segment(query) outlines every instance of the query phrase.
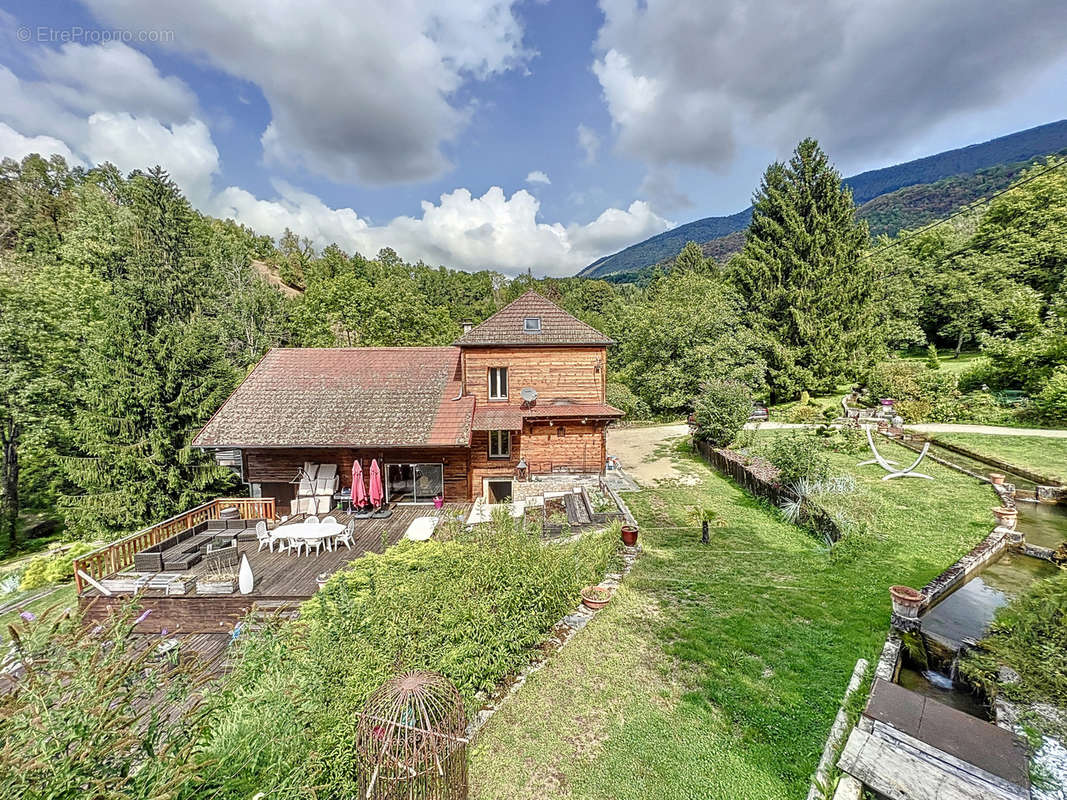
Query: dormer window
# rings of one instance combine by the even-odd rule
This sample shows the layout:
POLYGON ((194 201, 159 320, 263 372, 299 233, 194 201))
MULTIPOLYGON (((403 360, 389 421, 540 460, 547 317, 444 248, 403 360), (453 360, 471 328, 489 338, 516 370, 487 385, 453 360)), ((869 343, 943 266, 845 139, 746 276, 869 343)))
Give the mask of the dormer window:
POLYGON ((541 317, 526 317, 524 320, 524 333, 541 333, 541 317))

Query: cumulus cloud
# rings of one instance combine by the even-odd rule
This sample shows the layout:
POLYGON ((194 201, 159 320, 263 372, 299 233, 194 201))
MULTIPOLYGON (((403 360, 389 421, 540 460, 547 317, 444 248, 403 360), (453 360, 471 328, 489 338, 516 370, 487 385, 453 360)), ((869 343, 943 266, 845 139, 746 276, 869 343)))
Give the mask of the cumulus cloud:
POLYGON ((484 79, 522 64, 530 55, 523 45, 523 29, 514 11, 515 0, 374 0, 370 2, 338 4, 329 0, 312 0, 287 6, 250 0, 231 0, 223 5, 211 0, 186 0, 179 16, 163 4, 126 0, 86 0, 99 17, 116 25, 175 30, 169 46, 205 58, 219 69, 260 86, 273 116, 261 139, 268 163, 298 164, 334 180, 379 183, 424 179, 441 173, 450 165, 441 147, 461 133, 471 114, 456 93, 467 81, 484 79))
POLYGON ((599 135, 592 128, 580 123, 577 127, 577 131, 578 143, 584 154, 584 159, 587 164, 595 163, 601 142, 599 135))
POLYGON ((1067 5, 1059 0, 1020 0, 1014 3, 983 4, 979 13, 969 0, 902 4, 889 0, 798 0, 790 3, 756 4, 742 0, 697 5, 659 0, 600 0, 605 19, 597 37, 594 70, 617 133, 619 150, 652 166, 683 165, 720 169, 733 157, 740 139, 784 153, 805 135, 815 135, 836 158, 892 152, 956 113, 993 106, 1015 91, 1020 83, 1064 58, 1062 31, 1067 28, 1067 5))
POLYGON ((231 217, 258 230, 278 237, 286 227, 306 235, 321 246, 332 241, 349 250, 372 256, 385 247, 393 247, 403 258, 467 269, 492 269, 515 274, 531 269, 537 274, 570 275, 597 258, 667 229, 673 224, 656 214, 646 202, 635 201, 626 209, 609 209, 587 224, 538 223, 540 201, 523 189, 507 197, 500 187, 492 187, 479 198, 463 187, 441 196, 438 204, 423 201, 421 217, 401 216, 383 225, 372 225, 351 209, 328 208, 319 198, 281 181, 273 182, 279 198, 265 201, 238 187, 227 188, 217 196, 212 209, 214 214, 231 217))
POLYGON ((121 42, 114 41, 96 45, 66 44, 59 49, 43 48, 34 52, 33 60, 44 81, 36 87, 68 108, 88 114, 100 111, 121 111, 153 117, 167 123, 185 121, 196 113, 198 104, 195 94, 184 82, 173 76, 163 76, 147 56, 121 42))
POLYGON ((546 172, 539 170, 535 170, 530 172, 529 172, 526 178, 526 183, 533 184, 552 184, 546 172))
POLYGON ((93 113, 88 120, 88 134, 82 148, 93 163, 109 161, 124 171, 130 171, 156 165, 162 166, 183 189, 193 204, 201 206, 210 200, 212 179, 219 167, 219 155, 206 125, 199 118, 166 126, 153 118, 137 118, 129 113, 93 113))
POLYGON ((48 136, 25 136, 4 123, 0 122, 0 158, 11 158, 19 161, 26 156, 33 153, 41 155, 47 158, 53 154, 58 154, 72 164, 82 164, 81 160, 73 154, 66 144, 58 139, 48 136))

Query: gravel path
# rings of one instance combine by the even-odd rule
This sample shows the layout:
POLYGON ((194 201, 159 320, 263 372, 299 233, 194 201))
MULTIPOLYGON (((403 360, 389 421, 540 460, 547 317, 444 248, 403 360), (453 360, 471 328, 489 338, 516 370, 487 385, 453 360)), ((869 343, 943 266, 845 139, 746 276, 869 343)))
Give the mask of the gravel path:
POLYGON ((695 481, 693 477, 680 472, 672 462, 669 456, 656 454, 666 443, 688 435, 688 426, 683 424, 657 426, 608 428, 608 455, 619 458, 623 472, 642 486, 651 487, 664 480, 695 481))

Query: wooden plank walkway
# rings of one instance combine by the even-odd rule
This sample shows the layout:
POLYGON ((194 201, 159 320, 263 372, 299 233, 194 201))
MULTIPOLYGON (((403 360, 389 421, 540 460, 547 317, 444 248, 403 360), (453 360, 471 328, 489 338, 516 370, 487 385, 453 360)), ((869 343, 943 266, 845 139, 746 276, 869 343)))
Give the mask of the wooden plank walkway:
MULTIPOLYGON (((137 627, 140 632, 167 630, 173 632, 215 634, 229 629, 259 601, 277 608, 293 606, 311 597, 318 589, 317 578, 321 573, 331 574, 368 553, 380 553, 400 540, 412 521, 420 517, 430 516, 466 520, 471 508, 470 503, 452 503, 439 510, 427 505, 396 506, 391 517, 384 519, 355 519, 354 542, 352 548, 341 547, 308 555, 260 549, 253 531, 243 532, 238 539, 239 552, 248 556, 255 580, 251 594, 197 595, 194 585, 185 595, 168 595, 162 590, 142 590, 135 595, 117 593, 109 597, 90 587, 83 591, 79 602, 89 620, 99 619, 111 609, 135 599, 140 607, 152 610, 152 615, 137 627)), ((192 580, 209 573, 211 565, 203 561, 180 573, 192 580)), ((335 512, 332 516, 346 526, 353 515, 335 512)), ((291 518, 286 522, 300 522, 303 515, 291 518)))

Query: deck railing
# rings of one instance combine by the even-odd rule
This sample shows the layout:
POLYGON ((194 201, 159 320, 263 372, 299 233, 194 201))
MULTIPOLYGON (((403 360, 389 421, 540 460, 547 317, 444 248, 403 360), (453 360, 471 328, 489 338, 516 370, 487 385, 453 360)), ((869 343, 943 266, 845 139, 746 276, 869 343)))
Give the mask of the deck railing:
POLYGON ((133 564, 135 554, 168 538, 188 528, 206 521, 219 519, 222 508, 237 507, 240 519, 275 519, 275 498, 218 498, 208 502, 123 538, 74 560, 73 564, 75 585, 78 593, 82 592, 85 583, 82 572, 97 580, 103 579, 120 571, 133 564))

